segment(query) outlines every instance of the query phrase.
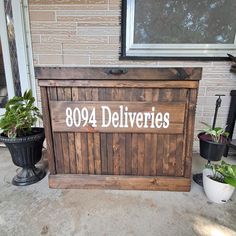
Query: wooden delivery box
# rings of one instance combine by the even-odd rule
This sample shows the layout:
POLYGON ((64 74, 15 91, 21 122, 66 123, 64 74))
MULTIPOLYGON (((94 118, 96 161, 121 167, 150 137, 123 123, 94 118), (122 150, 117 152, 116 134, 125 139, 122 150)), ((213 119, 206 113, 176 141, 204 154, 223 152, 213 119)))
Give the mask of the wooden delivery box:
POLYGON ((200 68, 70 68, 36 68, 36 74, 41 90, 44 126, 46 135, 49 166, 49 186, 53 188, 93 188, 116 189, 163 190, 180 191, 189 191, 191 183, 191 166, 195 111, 198 87, 202 72, 200 68))

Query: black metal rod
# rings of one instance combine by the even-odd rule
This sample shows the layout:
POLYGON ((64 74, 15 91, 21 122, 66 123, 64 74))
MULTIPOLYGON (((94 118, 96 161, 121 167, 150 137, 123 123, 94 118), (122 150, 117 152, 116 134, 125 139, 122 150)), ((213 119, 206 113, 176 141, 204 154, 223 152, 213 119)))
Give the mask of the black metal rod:
POLYGON ((222 101, 221 96, 226 96, 222 94, 217 94, 214 96, 218 96, 218 99, 216 101, 215 111, 214 116, 212 127, 214 130, 215 126, 218 113, 218 109, 220 108, 221 104, 222 101))

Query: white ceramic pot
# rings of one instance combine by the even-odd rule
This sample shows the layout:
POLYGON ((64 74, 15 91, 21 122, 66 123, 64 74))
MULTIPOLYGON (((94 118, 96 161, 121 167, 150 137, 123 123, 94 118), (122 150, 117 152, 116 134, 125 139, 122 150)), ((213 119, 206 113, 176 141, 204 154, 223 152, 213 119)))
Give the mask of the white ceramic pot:
POLYGON ((235 188, 232 186, 228 184, 222 183, 212 180, 209 176, 213 175, 212 174, 212 170, 208 169, 204 169, 203 172, 203 185, 206 196, 213 202, 218 203, 226 203, 231 197, 233 193, 235 188))

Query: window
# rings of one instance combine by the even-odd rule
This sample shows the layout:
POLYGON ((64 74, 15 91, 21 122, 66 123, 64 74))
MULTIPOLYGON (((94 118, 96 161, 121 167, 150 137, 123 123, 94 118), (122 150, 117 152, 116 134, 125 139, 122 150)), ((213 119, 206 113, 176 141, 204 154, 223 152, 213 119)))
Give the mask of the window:
POLYGON ((200 1, 192 0, 127 0, 123 1, 122 12, 123 10, 122 20, 122 54, 121 58, 135 57, 144 58, 188 58, 223 59, 227 58, 227 52, 236 56, 236 41, 235 37, 236 33, 236 0, 202 0, 200 1))

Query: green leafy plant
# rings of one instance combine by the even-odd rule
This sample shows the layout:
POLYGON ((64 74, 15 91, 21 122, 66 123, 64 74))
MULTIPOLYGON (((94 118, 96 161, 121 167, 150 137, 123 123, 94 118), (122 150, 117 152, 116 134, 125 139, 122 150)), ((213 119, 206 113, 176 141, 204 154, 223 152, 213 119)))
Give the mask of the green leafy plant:
POLYGON ((227 163, 223 161, 222 160, 221 164, 214 164, 210 163, 205 167, 212 169, 213 175, 211 178, 219 182, 226 183, 234 187, 236 187, 236 165, 232 165, 227 163))
POLYGON ((213 142, 219 143, 223 143, 225 140, 229 135, 229 133, 225 131, 225 128, 219 127, 212 128, 210 125, 204 122, 200 122, 206 126, 206 128, 202 130, 206 133, 204 134, 206 134, 210 135, 213 142))
POLYGON ((34 106, 35 99, 32 95, 32 92, 33 91, 29 90, 25 92, 23 96, 16 96, 11 99, 6 103, 5 107, 6 111, 5 112, 0 119, 0 128, 3 132, 3 134, 10 138, 12 138, 24 136, 29 135, 32 131, 32 127, 36 122, 38 118, 42 118, 42 117, 38 108, 34 106))

